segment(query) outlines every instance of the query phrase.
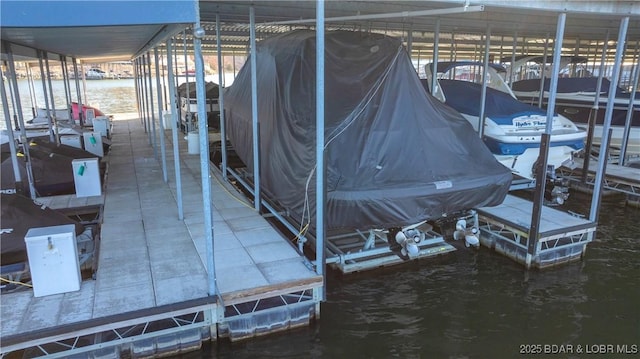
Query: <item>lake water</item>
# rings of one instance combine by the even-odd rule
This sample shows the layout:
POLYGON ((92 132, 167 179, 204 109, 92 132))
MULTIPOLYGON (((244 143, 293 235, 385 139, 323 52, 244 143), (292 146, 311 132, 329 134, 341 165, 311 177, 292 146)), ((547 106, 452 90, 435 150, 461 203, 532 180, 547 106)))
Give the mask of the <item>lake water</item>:
MULTIPOLYGON (((84 93, 80 92, 84 103, 96 107, 106 114, 134 112, 137 112, 135 89, 135 79, 122 79, 120 80, 100 80, 86 81, 86 100, 84 93)), ((45 104, 44 93, 42 87, 42 82, 38 80, 34 81, 33 91, 30 91, 29 83, 26 79, 18 80, 18 89, 20 96, 21 106, 25 122, 33 118, 32 107, 36 107, 45 108, 45 104)), ((67 102, 65 97, 64 82, 61 80, 52 80, 52 85, 56 110, 66 108, 67 102)), ((9 92, 8 84, 5 80, 5 89, 9 101, 8 105, 12 114, 14 113, 13 106, 9 92)), ((0 110, 0 129, 5 129, 6 125, 3 107, 0 110)), ((77 100, 75 82, 71 82, 71 89, 73 102, 77 100)))
MULTIPOLYGON (((522 266, 485 248, 477 250, 460 250, 438 258, 421 260, 381 270, 343 276, 330 272, 327 281, 327 300, 321 304, 321 317, 310 326, 282 333, 236 343, 222 342, 205 345, 200 352, 185 354, 182 358, 455 358, 575 357, 612 358, 635 357, 639 355, 610 353, 619 349, 637 353, 640 345, 640 209, 626 206, 622 196, 606 196, 603 201, 596 240, 588 245, 586 256, 582 261, 543 271, 525 271, 522 266), (570 349, 571 352, 553 356, 544 353, 570 349), (532 355, 538 349, 542 354, 532 355)), ((87 81, 87 101, 108 114, 136 111, 134 80, 87 81)), ((564 208, 587 215, 590 207, 591 196, 573 191, 564 208)), ((20 80, 20 91, 25 113, 30 113, 29 88, 26 80, 20 80)), ((53 81, 57 107, 65 104, 62 81, 53 81)), ((37 82, 35 91, 38 106, 44 106, 41 83, 37 82)))
MULTIPOLYGON (((343 276, 331 273, 327 281, 327 301, 321 304, 321 317, 309 327, 237 343, 227 341, 206 345, 201 352, 185 355, 181 358, 515 358, 519 357, 596 358, 640 357, 640 209, 624 205, 624 197, 616 195, 604 198, 596 239, 588 245, 585 258, 581 261, 552 269, 525 271, 521 265, 483 247, 478 250, 459 250, 448 255, 366 273, 343 276), (615 354, 626 349, 629 354, 615 354)), ((573 191, 565 209, 587 215, 591 196, 573 191)))

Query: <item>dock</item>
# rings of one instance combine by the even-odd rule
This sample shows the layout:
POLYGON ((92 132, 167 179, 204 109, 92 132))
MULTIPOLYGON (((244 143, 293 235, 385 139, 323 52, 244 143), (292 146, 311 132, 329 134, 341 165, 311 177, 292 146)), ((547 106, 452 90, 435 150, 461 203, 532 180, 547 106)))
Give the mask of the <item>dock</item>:
POLYGON ((532 202, 520 198, 513 195, 508 195, 500 206, 482 208, 478 209, 479 228, 481 232, 480 240, 481 244, 502 254, 527 267, 546 268, 578 260, 583 256, 587 245, 591 240, 589 234, 596 230, 597 223, 570 214, 550 207, 542 206, 539 235, 535 243, 535 249, 530 259, 528 256, 528 249, 531 241, 536 240, 535 238, 529 238, 529 229, 531 225, 531 214, 532 202))
MULTIPOLYGON (((608 190, 626 194, 632 197, 636 197, 640 196, 640 168, 636 168, 607 163, 606 168, 606 173, 603 179, 603 188, 608 190)), ((589 167, 586 178, 586 181, 582 182, 582 169, 584 165, 584 159, 580 158, 575 158, 576 167, 572 169, 564 167, 560 167, 560 176, 570 181, 571 188, 584 191, 592 191, 595 181, 596 172, 598 168, 598 162, 595 158, 589 161, 589 167)))
MULTIPOLYGON (((198 155, 188 155, 186 143, 180 141, 184 210, 184 220, 178 220, 175 181, 163 182, 161 169, 140 120, 131 118, 113 121, 113 142, 108 160, 108 173, 103 196, 88 200, 63 198, 39 199, 55 208, 70 206, 86 207, 104 201, 95 280, 84 280, 79 291, 34 298, 32 289, 2 294, 1 354, 22 351, 31 356, 67 357, 78 354, 100 357, 117 357, 121 355, 136 357, 185 352, 199 348, 203 340, 225 337, 236 340, 306 325, 319 313, 319 299, 315 290, 323 285, 323 277, 315 274, 306 258, 280 233, 241 199, 233 196, 228 185, 221 181, 212 181, 213 223, 217 293, 208 293, 205 251, 205 234, 198 155)), ((170 131, 164 136, 170 141, 170 131)), ((170 159, 168 167, 174 168, 170 159)))

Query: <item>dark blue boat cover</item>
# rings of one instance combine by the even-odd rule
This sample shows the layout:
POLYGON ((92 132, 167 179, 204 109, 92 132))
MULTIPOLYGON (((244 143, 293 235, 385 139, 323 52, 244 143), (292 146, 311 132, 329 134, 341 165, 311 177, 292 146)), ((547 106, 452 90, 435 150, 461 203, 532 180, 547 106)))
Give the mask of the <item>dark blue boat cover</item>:
MULTIPOLYGON (((570 77, 566 78, 558 78, 557 91, 559 93, 590 92, 595 92, 597 89, 598 77, 570 77)), ((513 91, 533 92, 540 90, 540 79, 529 79, 514 82, 512 87, 513 91)), ((606 101, 606 94, 609 92, 611 83, 607 78, 602 78, 601 92, 604 93, 601 97, 602 101, 606 101)), ((616 97, 621 98, 630 99, 631 94, 620 87, 616 87, 616 97)), ((544 82, 544 90, 549 92, 550 79, 546 78, 544 82)), ((640 99, 640 92, 636 92, 634 99, 640 99)))
MULTIPOLYGON (((380 34, 340 31, 325 33, 325 126, 327 199, 325 217, 329 229, 345 228, 354 229, 386 228, 407 225, 467 209, 501 204, 508 190, 512 176, 509 170, 497 162, 468 122, 458 113, 425 92, 408 56, 399 40, 380 34)), ((315 209, 316 55, 315 31, 298 30, 262 40, 257 47, 257 74, 261 164, 260 179, 262 193, 273 202, 287 210, 295 220, 314 226, 315 209)), ((232 85, 225 93, 226 124, 230 141, 238 155, 253 173, 251 91, 251 64, 248 60, 232 85)))
POLYGON ((44 227, 71 224, 75 225, 75 234, 79 235, 83 232, 84 228, 81 224, 54 210, 39 203, 35 202, 29 198, 19 194, 8 194, 2 193, 0 198, 2 225, 2 231, 0 234, 0 247, 1 251, 0 264, 5 265, 20 263, 27 261, 27 257, 25 241, 25 236, 30 228, 44 227))
MULTIPOLYGON (((545 116, 547 111, 517 100, 507 93, 491 88, 487 88, 485 106, 485 114, 499 125, 512 125, 512 118, 528 115, 538 115, 545 116)), ((482 85, 475 83, 466 81, 442 79, 438 80, 446 99, 445 103, 461 113, 473 116, 479 117, 482 85)), ((423 78, 422 83, 426 90, 430 89, 429 84, 423 78)))

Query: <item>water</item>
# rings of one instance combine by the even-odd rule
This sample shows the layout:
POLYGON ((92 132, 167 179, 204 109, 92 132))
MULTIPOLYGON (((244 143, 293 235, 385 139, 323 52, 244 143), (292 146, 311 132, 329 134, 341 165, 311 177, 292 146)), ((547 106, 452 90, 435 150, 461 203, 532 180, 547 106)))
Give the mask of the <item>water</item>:
MULTIPOLYGON (((321 304, 321 317, 308 327, 231 344, 225 340, 205 345, 201 351, 185 354, 182 358, 488 358, 531 357, 530 351, 540 349, 545 357, 585 357, 576 353, 579 344, 584 352, 585 346, 608 353, 608 345, 627 345, 629 350, 640 343, 640 209, 626 206, 622 196, 610 196, 603 199, 596 241, 588 245, 586 256, 582 261, 543 271, 525 271, 522 266, 483 247, 478 250, 459 250, 446 256, 409 263, 391 268, 344 276, 330 271, 327 280, 327 300, 321 304), (558 350, 560 345, 571 345, 574 354, 544 355, 544 350, 558 350)), ((136 112, 134 80, 87 81, 88 100, 106 113, 136 112)), ((588 215, 590 196, 573 191, 564 209, 588 215)), ((28 83, 22 79, 19 83, 23 108, 30 113, 28 83)), ((57 107, 65 103, 62 81, 53 81, 57 107)), ((594 353, 590 357, 631 357, 635 356, 594 353)), ((37 105, 45 104, 41 94, 37 105)))
MULTIPOLYGON (((547 270, 525 271, 522 266, 483 247, 479 251, 459 250, 447 256, 361 274, 342 276, 330 272, 327 282, 327 301, 321 304, 321 317, 309 327, 238 343, 221 342, 206 345, 201 352, 185 354, 181 358, 495 358, 532 357, 531 351, 540 350, 545 357, 584 357, 588 345, 591 357, 639 357, 632 355, 608 354, 625 346, 631 352, 640 348, 640 209, 624 205, 624 196, 604 197, 596 239, 588 245, 586 256, 582 261, 547 270), (571 351, 558 355, 543 354, 562 349, 571 351), (577 354, 579 344, 583 354, 577 354)), ((587 214, 590 202, 590 195, 573 192, 565 209, 587 214)))
MULTIPOLYGON (((96 107, 106 114, 137 112, 137 108, 135 90, 135 79, 121 79, 119 80, 98 80, 86 81, 86 99, 84 93, 81 89, 81 95, 84 103, 96 107)), ((22 111, 25 121, 32 119, 33 117, 32 107, 36 107, 45 108, 45 104, 44 93, 42 87, 42 82, 39 80, 34 81, 34 86, 32 91, 30 91, 28 80, 22 79, 17 81, 22 111)), ((61 80, 52 80, 52 85, 56 109, 62 109, 67 107, 67 102, 65 97, 64 82, 61 80)), ((11 114, 14 114, 13 104, 10 97, 8 83, 5 81, 5 90, 9 101, 8 104, 11 114)), ((0 129, 6 129, 6 122, 3 108, 0 106, 0 129)), ((73 102, 77 100, 75 82, 71 82, 71 89, 73 102)))

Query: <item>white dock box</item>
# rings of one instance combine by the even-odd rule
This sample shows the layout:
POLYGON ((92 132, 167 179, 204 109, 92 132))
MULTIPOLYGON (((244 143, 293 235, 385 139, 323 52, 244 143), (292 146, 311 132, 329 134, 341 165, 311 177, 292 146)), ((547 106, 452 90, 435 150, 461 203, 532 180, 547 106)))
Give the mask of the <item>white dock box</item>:
POLYGON ((93 128, 94 132, 98 132, 103 136, 108 138, 109 136, 109 119, 105 116, 100 116, 93 119, 93 128))
POLYGON ((28 230, 25 240, 33 288, 34 297, 38 297, 75 291, 79 290, 82 281, 77 250, 74 224, 33 228, 28 230))
POLYGON ((101 134, 98 132, 83 132, 84 148, 85 150, 96 155, 100 157, 104 157, 104 153, 101 134))
POLYGON ((60 143, 66 145, 82 149, 82 143, 81 136, 79 135, 63 135, 65 136, 60 136, 60 143))
POLYGON ((101 178, 99 166, 99 158, 86 158, 84 159, 76 159, 72 160, 72 165, 74 180, 76 195, 78 197, 84 197, 97 196, 101 195, 101 178))

